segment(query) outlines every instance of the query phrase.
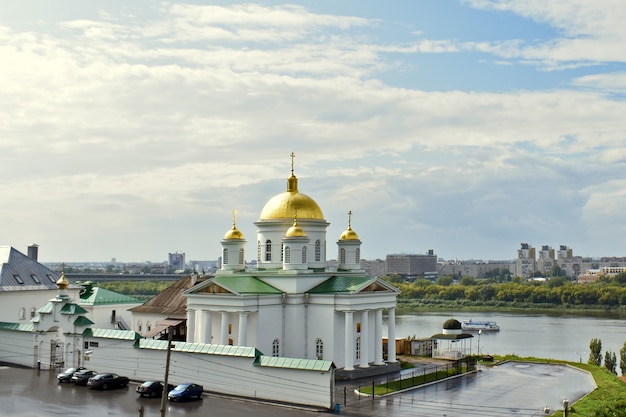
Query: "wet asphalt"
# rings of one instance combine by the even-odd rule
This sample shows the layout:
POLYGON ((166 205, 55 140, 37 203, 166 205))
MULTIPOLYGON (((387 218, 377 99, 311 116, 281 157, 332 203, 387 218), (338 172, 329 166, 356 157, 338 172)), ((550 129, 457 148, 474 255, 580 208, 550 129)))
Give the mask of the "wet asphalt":
MULTIPOLYGON (((448 417, 530 416, 547 415, 562 407, 563 398, 573 403, 596 387, 592 377, 587 373, 568 366, 510 362, 494 367, 481 367, 481 371, 470 375, 380 398, 365 397, 346 406, 340 404, 339 412, 314 410, 207 395, 201 400, 184 403, 167 403, 166 416, 239 416, 272 417, 315 416, 336 414, 357 417, 443 416, 448 417)), ((135 391, 136 383, 126 388, 108 391, 98 391, 70 384, 58 384, 55 372, 7 367, 0 367, 0 416, 12 417, 77 416, 104 417, 139 416, 143 406, 143 417, 160 417, 160 399, 139 398, 135 391)))

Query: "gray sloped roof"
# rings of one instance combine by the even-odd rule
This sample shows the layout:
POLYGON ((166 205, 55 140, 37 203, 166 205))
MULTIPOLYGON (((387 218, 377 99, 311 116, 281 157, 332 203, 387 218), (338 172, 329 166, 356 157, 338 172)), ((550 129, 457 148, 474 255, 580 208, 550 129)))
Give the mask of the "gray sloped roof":
MULTIPOLYGON (((53 290, 57 289, 56 281, 59 279, 60 275, 33 259, 22 253, 10 246, 0 246, 0 291, 17 291, 40 290, 53 290)), ((77 287, 71 284, 72 289, 77 287)))

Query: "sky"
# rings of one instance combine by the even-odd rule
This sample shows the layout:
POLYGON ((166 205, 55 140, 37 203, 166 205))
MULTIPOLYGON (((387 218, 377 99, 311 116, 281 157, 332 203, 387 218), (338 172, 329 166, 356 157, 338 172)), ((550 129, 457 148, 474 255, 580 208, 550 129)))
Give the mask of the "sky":
POLYGON ((10 245, 25 253, 29 244, 39 244, 39 261, 164 261, 169 253, 185 253, 187 260, 215 260, 220 255, 220 240, 231 227, 235 208, 238 227, 247 239, 247 259, 256 256, 256 222, 266 201, 285 190, 293 151, 300 192, 315 199, 329 222, 327 259, 336 259, 336 241, 347 226, 350 210, 352 228, 360 235, 362 259, 384 259, 388 253, 419 254, 431 250, 442 259, 514 260, 522 242, 535 247, 568 245, 576 256, 626 256, 626 2, 619 0, 486 0, 204 1, 172 2, 166 1, 0 0, 0 245, 10 245))

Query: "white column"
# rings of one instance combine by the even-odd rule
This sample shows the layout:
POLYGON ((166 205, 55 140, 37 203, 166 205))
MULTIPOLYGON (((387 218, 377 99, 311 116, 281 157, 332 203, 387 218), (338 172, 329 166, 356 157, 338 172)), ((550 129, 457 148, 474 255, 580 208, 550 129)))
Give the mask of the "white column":
POLYGON ((212 319, 210 310, 202 310, 201 320, 202 324, 202 342, 208 344, 212 344, 212 325, 211 321, 212 319))
POLYGON ((396 362, 396 338, 395 333, 396 335, 395 328, 395 307, 393 307, 388 309, 388 355, 387 362, 396 362))
POLYGON ((344 357, 345 361, 344 370, 350 371, 354 369, 354 352, 355 348, 354 337, 353 311, 346 311, 344 315, 345 315, 345 336, 344 357))
POLYGON ((382 308, 380 308, 375 311, 375 328, 374 332, 375 336, 375 354, 374 365, 384 365, 383 354, 382 335, 383 319, 383 315, 382 308))
POLYGON ((229 334, 228 333, 228 312, 221 312, 221 337, 220 344, 224 345, 228 345, 229 334))
POLYGON ((248 312, 240 312, 239 315, 239 324, 238 341, 237 345, 240 346, 246 346, 247 344, 247 318, 248 312))
POLYGON ((360 361, 359 365, 361 368, 365 368, 369 367, 369 349, 370 340, 368 322, 369 324, 368 310, 366 310, 361 313, 361 344, 360 361))
POLYGON ((187 312, 187 324, 186 341, 192 343, 195 341, 195 315, 196 311, 192 309, 188 309, 187 312))

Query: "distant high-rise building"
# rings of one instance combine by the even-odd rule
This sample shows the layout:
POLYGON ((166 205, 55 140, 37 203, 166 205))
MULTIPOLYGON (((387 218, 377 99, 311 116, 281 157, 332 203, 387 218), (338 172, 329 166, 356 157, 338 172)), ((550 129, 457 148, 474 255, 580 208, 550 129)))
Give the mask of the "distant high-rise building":
POLYGON ((548 275, 556 264, 555 259, 555 253, 554 249, 547 245, 543 245, 538 255, 538 263, 537 267, 538 271, 542 273, 544 276, 548 275))
POLYGON ((185 253, 181 253, 175 252, 177 253, 169 253, 168 256, 168 262, 169 266, 175 270, 184 270, 185 268, 185 253))
POLYGON ((531 246, 527 243, 521 243, 521 248, 517 251, 516 270, 516 275, 525 278, 529 278, 533 276, 537 268, 537 263, 535 253, 535 248, 531 246))
POLYGON ((387 255, 385 261, 385 269, 386 275, 396 274, 410 280, 423 277, 428 273, 436 273, 437 269, 437 258, 432 249, 426 254, 395 254, 387 255))

